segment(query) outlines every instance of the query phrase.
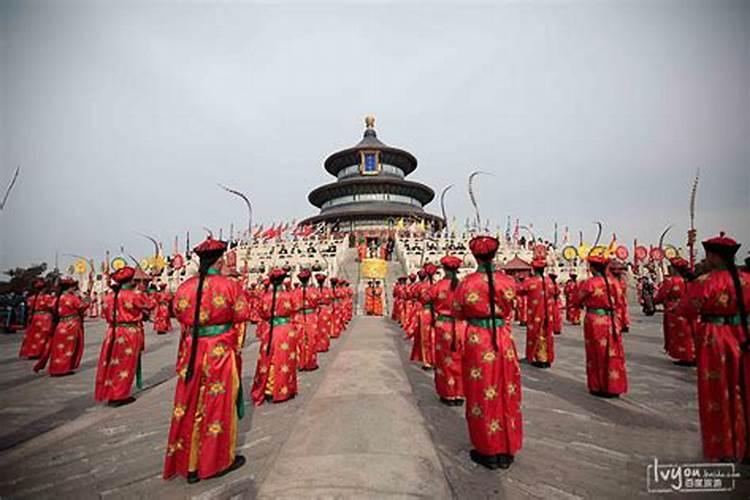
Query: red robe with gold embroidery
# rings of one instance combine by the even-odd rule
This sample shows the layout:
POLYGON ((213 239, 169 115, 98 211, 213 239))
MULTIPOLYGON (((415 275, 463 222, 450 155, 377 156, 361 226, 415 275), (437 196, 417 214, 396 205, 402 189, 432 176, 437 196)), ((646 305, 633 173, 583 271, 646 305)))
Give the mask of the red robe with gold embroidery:
POLYGON ((113 401, 124 400, 130 397, 134 378, 140 370, 141 354, 144 343, 143 313, 155 307, 154 301, 144 293, 131 289, 123 288, 117 294, 117 303, 116 326, 113 325, 114 293, 108 293, 103 300, 103 316, 109 324, 101 348, 97 369, 95 384, 95 401, 113 401))
POLYGON ((677 312, 677 306, 687 292, 687 284, 682 276, 669 276, 662 282, 654 298, 654 303, 664 303, 663 329, 664 337, 664 348, 668 355, 678 361, 695 362, 694 322, 677 312))
POLYGON ((631 323, 629 311, 628 298, 627 296, 628 286, 627 276, 623 274, 616 278, 620 285, 622 299, 617 308, 617 315, 621 329, 629 330, 630 324, 631 323))
POLYGON ((45 293, 36 293, 27 300, 29 321, 19 353, 19 357, 30 359, 37 359, 44 353, 52 331, 52 310, 54 306, 55 296, 45 293))
POLYGON ((332 328, 332 307, 331 303, 332 297, 330 288, 318 286, 318 339, 317 352, 327 352, 330 347, 330 339, 332 328))
POLYGON ((254 379, 252 391, 253 403, 258 406, 263 404, 267 395, 275 402, 282 402, 295 396, 298 390, 297 377, 297 367, 298 363, 297 350, 298 334, 292 322, 293 317, 297 310, 292 292, 278 286, 276 294, 276 301, 274 311, 272 316, 273 290, 267 291, 261 299, 261 317, 265 326, 259 330, 260 348, 254 379))
POLYGON ((430 291, 431 285, 426 279, 416 284, 414 288, 414 294, 416 305, 414 313, 416 317, 416 325, 411 354, 409 359, 421 363, 424 368, 431 368, 434 364, 434 344, 433 315, 430 291))
POLYGON ((260 297, 263 295, 259 288, 255 285, 251 285, 251 286, 247 293, 249 302, 250 312, 250 321, 254 324, 259 323, 261 319, 259 311, 260 309, 260 297))
POLYGON ((554 312, 555 304, 554 295, 555 291, 554 285, 549 277, 541 277, 536 275, 526 279, 518 290, 519 295, 526 296, 528 307, 526 343, 525 355, 528 363, 554 363, 554 312))
POLYGON ((566 313, 566 318, 568 322, 574 325, 580 324, 581 312, 581 308, 574 304, 574 297, 578 287, 578 283, 571 279, 566 282, 564 287, 564 291, 566 306, 565 305, 566 313))
POLYGON ((464 395, 463 387, 462 364, 463 345, 466 328, 466 322, 462 320, 456 320, 453 309, 454 297, 454 292, 451 288, 451 280, 447 278, 439 281, 432 286, 430 292, 435 314, 435 327, 434 331, 435 343, 435 381, 436 391, 439 397, 450 400, 463 399, 464 395))
MULTIPOLYGON (((750 449, 748 445, 748 420, 750 416, 750 353, 742 348, 742 344, 749 340, 739 320, 739 311, 734 284, 728 270, 718 270, 702 276, 689 284, 686 296, 678 306, 676 312, 692 320, 700 317, 701 321, 697 323, 698 354, 697 359, 699 409, 704 456, 708 459, 728 459, 737 461, 750 458, 750 449)), ((745 310, 750 312, 750 273, 738 271, 741 279, 745 310)))
POLYGON ((344 297, 345 293, 342 286, 336 286, 331 289, 332 301, 332 323, 331 338, 339 338, 345 327, 345 323, 346 307, 344 301, 344 297))
POLYGON ((318 368, 317 354, 318 350, 318 322, 319 320, 317 310, 319 295, 318 290, 313 286, 303 285, 294 290, 293 294, 297 311, 294 321, 298 335, 298 349, 299 363, 298 365, 300 370, 314 370, 318 368))
POLYGON ((406 292, 405 324, 404 329, 408 338, 414 338, 417 332, 419 323, 418 319, 421 306, 418 301, 418 292, 419 282, 409 284, 406 290, 406 292))
POLYGON ((82 317, 88 305, 74 292, 65 292, 60 297, 57 307, 58 316, 59 320, 57 324, 50 343, 49 374, 55 376, 64 375, 72 372, 79 367, 84 348, 84 333, 82 317))
POLYGON ((186 380, 193 340, 193 329, 197 291, 198 277, 189 278, 176 291, 173 304, 176 318, 184 332, 184 339, 177 365, 178 375, 163 474, 165 479, 195 471, 201 479, 213 476, 227 468, 234 462, 238 419, 245 413, 242 397, 241 377, 237 360, 240 326, 249 319, 249 309, 244 292, 237 282, 209 271, 204 281, 201 300, 196 353, 191 380, 186 380))
POLYGON ((588 389, 592 392, 601 392, 611 394, 621 394, 627 392, 627 373, 625 363, 625 356, 621 333, 621 324, 617 316, 618 307, 622 307, 623 296, 619 281, 611 276, 607 275, 608 289, 605 285, 604 277, 596 275, 580 283, 573 304, 587 309, 584 321, 584 332, 588 389))
POLYGON ((557 335, 561 334, 563 324, 562 320, 561 305, 561 299, 560 301, 561 291, 559 285, 555 282, 553 282, 553 298, 554 302, 553 311, 553 333, 557 335))
POLYGON ((172 295, 169 291, 166 290, 155 293, 154 298, 156 302, 156 309, 154 313, 153 322, 154 329, 158 334, 162 334, 172 330, 172 326, 170 316, 170 305, 173 299, 172 295))
POLYGON ((402 302, 403 298, 402 297, 403 285, 399 283, 396 283, 393 288, 392 294, 393 298, 393 302, 391 314, 391 319, 395 321, 400 321, 401 315, 402 302))
MULTIPOLYGON (((519 322, 523 326, 525 326, 527 322, 527 297, 522 295, 518 295, 514 303, 514 319, 519 322)), ((516 279, 517 287, 519 290, 523 285, 525 279, 516 279)))
POLYGON ((477 320, 489 321, 490 313, 489 288, 484 271, 473 273, 463 278, 455 292, 454 307, 457 317, 467 320, 467 326, 462 368, 466 401, 466 415, 471 442, 476 450, 485 455, 507 454, 514 455, 522 446, 523 436, 521 406, 521 377, 515 344, 512 338, 510 322, 513 315, 513 302, 516 296, 516 284, 512 277, 494 272, 495 308, 495 342, 492 341, 493 328, 471 322, 477 320))
POLYGON ((348 285, 344 287, 345 320, 344 329, 346 326, 353 316, 353 292, 350 286, 348 285))

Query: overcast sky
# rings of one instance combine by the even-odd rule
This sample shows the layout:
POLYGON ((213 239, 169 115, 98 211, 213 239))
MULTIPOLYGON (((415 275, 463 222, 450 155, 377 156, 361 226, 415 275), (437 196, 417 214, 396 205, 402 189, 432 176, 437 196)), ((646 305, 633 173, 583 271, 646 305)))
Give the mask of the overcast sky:
MULTIPOLYGON (((430 184, 438 193, 448 183, 457 184, 447 197, 448 212, 463 222, 470 213, 465 181, 472 168, 495 173, 477 185, 481 213, 503 227, 509 214, 551 239, 554 222, 593 237, 595 218, 622 240, 654 241, 668 223, 676 224, 670 242, 680 245, 688 225, 688 197, 695 168, 701 167, 697 222, 700 238, 725 229, 750 246, 750 1, 655 1, 508 2, 468 7, 462 3, 402 6, 364 2, 321 6, 152 2, 0 2, 0 190, 20 164, 22 175, 0 219, 0 268, 54 259, 55 252, 101 257, 107 249, 145 255, 151 247, 136 231, 158 235, 170 251, 173 238, 189 229, 194 242, 203 236, 202 228, 245 224, 244 206, 214 185, 219 181, 250 193, 259 222, 300 219, 318 212, 306 201, 309 190, 332 179, 321 166, 327 155, 361 140, 364 114, 374 113, 379 139, 415 154, 420 164, 410 178, 430 184)), ((434 201, 427 210, 440 214, 439 204, 434 201)))

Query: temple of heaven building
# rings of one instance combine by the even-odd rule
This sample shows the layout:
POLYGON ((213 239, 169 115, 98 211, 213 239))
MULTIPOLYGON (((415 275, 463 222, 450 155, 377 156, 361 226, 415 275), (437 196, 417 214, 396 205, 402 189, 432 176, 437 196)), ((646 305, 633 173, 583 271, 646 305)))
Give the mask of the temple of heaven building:
POLYGON ((301 224, 316 224, 322 222, 333 225, 339 232, 392 227, 402 219, 408 224, 414 221, 423 221, 437 231, 445 225, 442 218, 424 211, 424 206, 431 202, 436 194, 426 185, 405 179, 417 168, 417 159, 409 152, 388 146, 378 139, 374 126, 374 117, 368 116, 365 120, 366 128, 363 139, 353 147, 333 153, 324 162, 325 171, 336 177, 336 181, 316 188, 308 196, 310 203, 319 208, 320 213, 301 222, 301 224))

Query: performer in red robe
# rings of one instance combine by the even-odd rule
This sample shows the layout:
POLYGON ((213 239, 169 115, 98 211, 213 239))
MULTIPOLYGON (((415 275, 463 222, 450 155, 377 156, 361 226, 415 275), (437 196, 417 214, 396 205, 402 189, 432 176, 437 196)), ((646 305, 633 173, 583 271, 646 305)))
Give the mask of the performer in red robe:
POLYGON ((416 319, 416 325, 410 358, 413 361, 421 363, 422 369, 431 369, 434 364, 432 339, 433 335, 432 314, 433 314, 429 291, 431 286, 426 268, 418 271, 419 281, 413 291, 416 304, 414 312, 416 319))
POLYGON ((631 321, 630 318, 628 300, 627 294, 628 290, 627 267, 624 263, 617 261, 610 265, 612 276, 618 280, 622 294, 622 300, 617 307, 617 317, 623 333, 628 333, 631 321))
POLYGON ((526 279, 518 290, 519 295, 526 297, 528 306, 527 328, 526 337, 526 360, 533 366, 540 368, 549 368, 554 361, 554 312, 555 302, 554 298, 555 288, 550 278, 543 275, 547 263, 542 259, 535 259, 532 263, 534 275, 526 279))
POLYGON ((198 276, 191 277, 181 284, 175 293, 173 311, 185 334, 184 347, 178 361, 178 375, 163 474, 166 480, 176 475, 185 476, 190 484, 204 479, 223 475, 242 466, 246 459, 236 453, 238 419, 244 414, 241 380, 237 359, 239 326, 249 319, 249 311, 245 294, 237 282, 220 274, 221 257, 226 250, 228 244, 210 237, 194 249, 200 260, 198 276))
POLYGON ((172 330, 170 308, 173 298, 172 294, 167 289, 167 284, 162 282, 159 286, 159 291, 153 295, 156 302, 156 307, 153 318, 153 326, 157 334, 164 334, 172 330))
POLYGON ((373 315, 378 316, 384 316, 383 289, 380 281, 376 280, 374 287, 373 296, 373 315))
POLYGON ((52 308, 54 329, 46 350, 40 359, 34 367, 34 371, 37 372, 44 368, 49 360, 49 375, 54 376, 59 376, 71 374, 79 367, 84 348, 84 339, 83 318, 87 305, 74 290, 78 281, 69 277, 63 277, 59 283, 59 291, 52 308))
POLYGON ((353 292, 350 284, 348 281, 344 281, 344 286, 342 292, 342 298, 344 306, 344 316, 345 320, 344 325, 344 330, 348 324, 351 320, 353 316, 353 292))
POLYGON ((254 324, 259 323, 261 319, 259 314, 260 304, 260 296, 262 295, 260 289, 260 284, 252 283, 248 291, 248 296, 250 311, 250 322, 254 324))
POLYGON ((330 340, 332 328, 332 296, 330 288, 325 286, 326 274, 318 273, 314 276, 318 284, 318 341, 317 352, 327 352, 330 347, 330 340))
POLYGON ((407 337, 413 339, 416 334, 418 327, 418 313, 421 307, 417 299, 419 284, 417 274, 413 273, 409 276, 410 282, 406 289, 405 295, 407 301, 407 305, 405 313, 406 316, 405 321, 406 325, 404 329, 407 337))
POLYGON ((340 282, 338 278, 331 276, 330 281, 331 285, 332 321, 331 338, 338 338, 344 330, 344 317, 345 313, 342 294, 343 290, 343 281, 340 282))
POLYGON ((569 278, 564 287, 566 318, 569 323, 573 325, 579 325, 581 316, 581 308, 576 306, 574 303, 574 298, 577 291, 578 284, 577 281, 577 275, 574 273, 570 273, 569 278))
POLYGON ((750 273, 738 269, 734 260, 740 244, 723 234, 703 242, 707 260, 712 270, 689 284, 686 296, 680 303, 676 312, 692 319, 700 318, 697 337, 699 342, 697 361, 699 411, 704 455, 706 459, 721 461, 750 461, 750 430, 747 425, 750 414, 750 333, 748 327, 748 313, 750 309, 750 273))
POLYGON ((370 280, 364 290, 364 311, 365 315, 369 316, 374 315, 374 281, 370 280))
POLYGON ((266 292, 262 298, 261 315, 266 326, 262 329, 262 337, 260 337, 260 349, 253 383, 252 396, 255 405, 260 406, 267 400, 277 403, 288 400, 297 394, 297 366, 298 362, 297 351, 298 335, 292 324, 292 317, 296 313, 295 302, 291 291, 284 289, 283 284, 287 274, 286 270, 277 268, 270 271, 271 290, 266 292))
POLYGON ((312 275, 310 270, 304 269, 297 273, 301 286, 293 291, 293 297, 297 312, 294 318, 294 327, 298 334, 298 341, 299 371, 312 371, 318 368, 317 354, 318 350, 318 319, 317 310, 319 297, 318 290, 314 287, 309 285, 309 281, 312 275))
POLYGON ((90 318, 98 318, 100 313, 99 308, 100 310, 100 301, 99 294, 95 291, 92 290, 89 295, 89 299, 88 316, 90 318))
POLYGON ((591 394, 600 397, 617 397, 627 391, 627 373, 625 363, 625 356, 621 333, 621 324, 617 316, 618 308, 622 306, 623 299, 619 281, 608 275, 607 269, 609 262, 608 258, 596 255, 588 258, 593 276, 579 284, 574 300, 574 305, 587 307, 584 322, 584 331, 587 379, 588 387, 591 394))
POLYGON ((144 339, 143 317, 144 312, 156 306, 155 302, 145 294, 133 289, 132 280, 135 274, 135 268, 126 266, 119 269, 111 275, 113 292, 106 294, 103 301, 103 315, 109 325, 104 336, 97 368, 95 384, 95 401, 107 401, 113 406, 119 406, 136 401, 131 395, 134 377, 138 388, 142 389, 141 361, 144 339))
POLYGON ((670 274, 661 284, 654 298, 654 302, 664 304, 663 326, 664 338, 664 348, 668 355, 675 360, 674 363, 681 366, 695 366, 696 362, 695 344, 694 339, 695 333, 694 328, 696 323, 677 312, 677 307, 687 291, 687 282, 686 278, 690 271, 689 263, 684 259, 677 257, 670 260, 670 274))
POLYGON ((553 311, 553 331, 554 335, 560 335, 562 331, 563 322, 562 324, 561 301, 560 299, 561 295, 561 290, 557 282, 557 274, 550 272, 548 275, 552 283, 553 297, 554 302, 553 311))
MULTIPOLYGON (((528 303, 526 295, 517 295, 516 300, 514 306, 515 320, 518 321, 520 326, 526 326, 528 317, 528 303)), ((520 289, 523 287, 523 283, 528 278, 522 274, 519 274, 516 278, 517 288, 520 289)))
POLYGON ((454 310, 458 319, 466 319, 467 325, 462 368, 466 401, 466 417, 471 441, 474 448, 470 454, 472 460, 490 469, 509 468, 515 455, 522 445, 521 378, 515 345, 511 333, 510 323, 516 291, 515 281, 504 273, 495 272, 493 263, 499 244, 496 238, 488 236, 477 236, 470 241, 469 246, 478 263, 477 271, 463 278, 455 291, 454 310))
POLYGON ((391 314, 391 319, 400 323, 401 323, 402 314, 402 310, 404 306, 404 290, 407 278, 404 276, 398 278, 396 283, 393 288, 393 304, 391 314))
POLYGON ((445 256, 440 261, 444 271, 445 277, 433 285, 430 290, 435 317, 435 381, 436 391, 442 403, 451 406, 462 406, 464 399, 462 365, 463 344, 466 327, 466 322, 455 318, 453 307, 455 290, 459 284, 457 274, 462 262, 460 258, 453 256, 445 256))
POLYGON ((19 357, 30 359, 37 359, 44 353, 48 339, 49 339, 52 331, 52 308, 54 304, 54 297, 46 292, 46 283, 44 279, 39 278, 34 280, 33 285, 33 292, 27 299, 29 321, 19 353, 19 357))

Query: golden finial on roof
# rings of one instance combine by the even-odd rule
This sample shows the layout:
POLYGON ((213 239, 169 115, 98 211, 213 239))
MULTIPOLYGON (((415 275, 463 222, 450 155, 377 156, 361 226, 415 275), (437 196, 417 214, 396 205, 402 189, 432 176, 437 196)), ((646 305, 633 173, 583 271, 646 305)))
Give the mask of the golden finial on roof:
POLYGON ((374 128, 375 122, 375 117, 372 115, 367 115, 365 118, 365 123, 367 128, 370 129, 374 128))

